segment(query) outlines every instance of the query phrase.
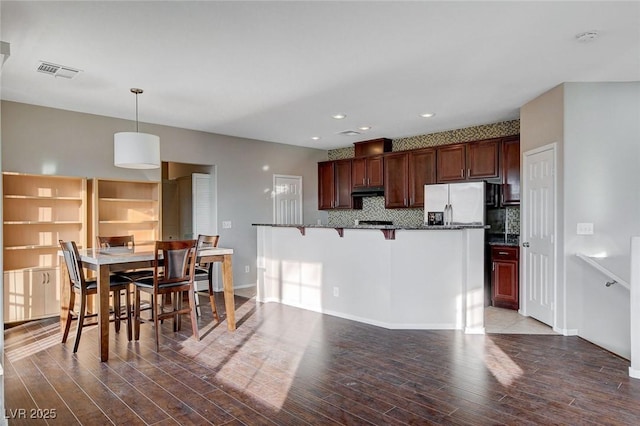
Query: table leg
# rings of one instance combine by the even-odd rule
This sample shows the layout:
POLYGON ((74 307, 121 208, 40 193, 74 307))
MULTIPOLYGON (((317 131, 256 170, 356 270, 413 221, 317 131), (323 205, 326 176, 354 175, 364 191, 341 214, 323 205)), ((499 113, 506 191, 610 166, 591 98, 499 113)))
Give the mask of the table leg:
POLYGON ((109 307, 110 285, 110 273, 108 265, 101 265, 97 275, 98 297, 98 313, 99 345, 100 361, 107 361, 109 356, 109 307))
POLYGON ((233 332, 236 328, 235 313, 235 306, 233 284, 233 276, 231 255, 224 255, 222 269, 224 294, 226 315, 228 330, 233 332))

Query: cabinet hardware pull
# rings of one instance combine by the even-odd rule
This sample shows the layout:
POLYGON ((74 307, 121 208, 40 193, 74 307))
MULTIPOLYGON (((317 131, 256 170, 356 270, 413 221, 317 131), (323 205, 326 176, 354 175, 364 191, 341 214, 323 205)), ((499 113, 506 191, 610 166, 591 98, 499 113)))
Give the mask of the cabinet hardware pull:
POLYGON ((493 262, 492 265, 492 271, 495 271, 495 262, 493 262))
POLYGON ((471 168, 467 169, 467 177, 470 177, 471 173, 470 174, 470 169, 471 168))
POLYGON ((461 169, 461 177, 464 177, 464 169, 461 169))
POLYGON ((507 252, 501 251, 497 253, 500 255, 506 255, 510 254, 507 252))

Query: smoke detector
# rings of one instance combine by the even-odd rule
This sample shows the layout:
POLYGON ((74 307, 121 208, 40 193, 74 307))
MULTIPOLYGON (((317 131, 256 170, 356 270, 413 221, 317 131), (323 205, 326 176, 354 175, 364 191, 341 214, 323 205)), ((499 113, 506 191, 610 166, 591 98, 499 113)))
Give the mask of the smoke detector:
POLYGON ((81 70, 48 62, 41 61, 37 67, 37 71, 46 74, 51 75, 55 77, 59 77, 69 79, 71 79, 77 75, 81 70))
POLYGON ((589 42, 595 40, 598 36, 598 32, 596 31, 588 31, 577 34, 575 37, 580 42, 589 42))

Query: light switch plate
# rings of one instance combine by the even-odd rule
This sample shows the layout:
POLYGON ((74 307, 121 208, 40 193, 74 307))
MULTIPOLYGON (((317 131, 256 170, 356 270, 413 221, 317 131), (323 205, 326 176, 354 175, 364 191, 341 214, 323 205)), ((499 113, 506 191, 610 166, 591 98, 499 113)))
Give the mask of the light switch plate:
POLYGON ((232 228, 232 222, 230 221, 222 221, 222 228, 224 229, 228 229, 232 228))
POLYGON ((592 235, 594 232, 594 228, 593 223, 578 223, 577 226, 577 234, 580 235, 592 235))

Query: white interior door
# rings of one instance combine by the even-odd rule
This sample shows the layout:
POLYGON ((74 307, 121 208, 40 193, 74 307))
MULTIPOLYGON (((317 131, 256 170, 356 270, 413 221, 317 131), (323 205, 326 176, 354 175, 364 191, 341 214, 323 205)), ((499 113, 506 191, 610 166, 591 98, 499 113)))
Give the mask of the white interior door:
POLYGON ((210 235, 214 235, 215 231, 214 226, 212 210, 212 202, 213 192, 211 175, 200 173, 192 173, 192 183, 191 187, 192 193, 192 225, 194 240, 199 234, 210 235))
POLYGON ((555 152, 555 143, 523 154, 523 196, 521 204, 522 213, 522 239, 521 297, 523 314, 533 317, 549 325, 554 326, 555 295, 555 234, 556 230, 555 199, 556 195, 555 152))
POLYGON ((302 176, 274 175, 274 194, 273 198, 274 202, 273 207, 275 224, 302 224, 302 176))

